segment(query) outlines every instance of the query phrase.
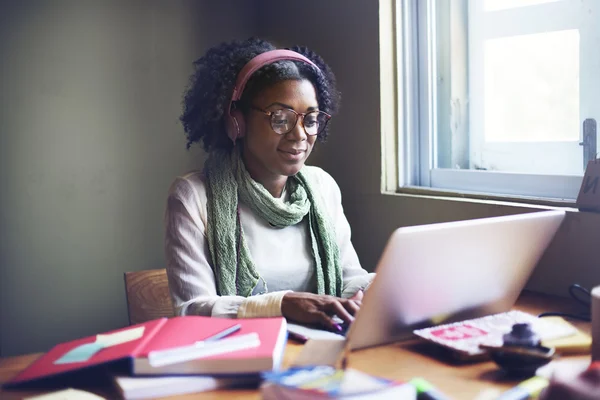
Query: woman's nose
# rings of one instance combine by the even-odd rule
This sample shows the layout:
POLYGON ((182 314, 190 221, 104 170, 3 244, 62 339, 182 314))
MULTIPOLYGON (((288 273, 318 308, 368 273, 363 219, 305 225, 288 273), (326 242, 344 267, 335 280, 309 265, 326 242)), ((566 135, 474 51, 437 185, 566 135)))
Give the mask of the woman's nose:
POLYGON ((304 126, 304 120, 302 116, 299 116, 294 127, 287 135, 293 137, 293 140, 298 141, 303 141, 307 139, 307 135, 304 126))

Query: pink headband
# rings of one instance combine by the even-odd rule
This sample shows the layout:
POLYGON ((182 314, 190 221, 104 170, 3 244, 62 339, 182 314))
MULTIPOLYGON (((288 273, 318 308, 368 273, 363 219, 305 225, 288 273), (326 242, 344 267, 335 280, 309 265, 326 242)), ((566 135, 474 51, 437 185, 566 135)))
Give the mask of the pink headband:
POLYGON ((281 60, 291 60, 302 61, 313 66, 318 69, 318 67, 310 60, 306 57, 296 52, 290 50, 278 49, 259 54, 248 62, 242 69, 238 75, 232 96, 231 102, 237 101, 240 99, 247 82, 254 72, 255 72, 263 66, 281 60))
POLYGON ((232 106, 234 102, 240 100, 247 82, 251 78, 252 74, 265 65, 278 61, 287 60, 301 61, 310 65, 319 70, 318 66, 306 57, 301 54, 290 50, 279 49, 265 52, 258 55, 251 59, 242 69, 238 74, 228 109, 226 118, 228 119, 227 128, 228 135, 234 143, 238 137, 242 134, 242 121, 238 120, 241 118, 232 114, 232 106))

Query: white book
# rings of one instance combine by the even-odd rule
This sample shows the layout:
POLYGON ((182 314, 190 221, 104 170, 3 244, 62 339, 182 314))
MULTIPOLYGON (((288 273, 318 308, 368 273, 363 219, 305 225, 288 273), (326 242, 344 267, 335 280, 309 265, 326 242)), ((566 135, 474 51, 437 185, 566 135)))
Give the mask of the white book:
POLYGON ((118 376, 113 379, 124 400, 139 400, 209 391, 218 389, 257 385, 257 378, 217 378, 209 376, 183 376, 161 377, 134 377, 118 376))

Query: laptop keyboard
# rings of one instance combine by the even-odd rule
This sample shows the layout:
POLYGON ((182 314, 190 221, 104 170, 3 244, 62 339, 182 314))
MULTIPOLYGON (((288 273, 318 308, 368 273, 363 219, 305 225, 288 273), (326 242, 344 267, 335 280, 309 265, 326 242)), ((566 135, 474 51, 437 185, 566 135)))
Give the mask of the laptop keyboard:
POLYGON ((337 323, 342 329, 343 330, 341 332, 335 331, 334 332, 343 336, 346 336, 348 331, 351 324, 344 321, 336 315, 335 314, 332 318, 336 324, 337 323))

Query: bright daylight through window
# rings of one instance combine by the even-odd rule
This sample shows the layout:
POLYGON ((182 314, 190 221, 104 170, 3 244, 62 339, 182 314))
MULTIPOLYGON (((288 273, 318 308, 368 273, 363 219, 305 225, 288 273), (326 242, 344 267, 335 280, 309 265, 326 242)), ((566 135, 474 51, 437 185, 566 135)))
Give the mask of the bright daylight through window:
POLYGON ((397 0, 396 5, 396 39, 399 91, 399 116, 408 120, 401 123, 400 186, 423 186, 447 190, 572 201, 576 198, 587 161, 595 158, 597 152, 595 122, 600 116, 600 26, 597 22, 600 0, 397 0))

